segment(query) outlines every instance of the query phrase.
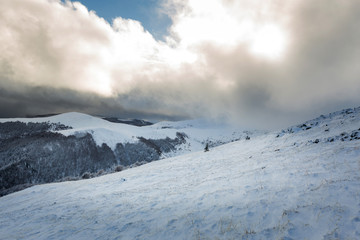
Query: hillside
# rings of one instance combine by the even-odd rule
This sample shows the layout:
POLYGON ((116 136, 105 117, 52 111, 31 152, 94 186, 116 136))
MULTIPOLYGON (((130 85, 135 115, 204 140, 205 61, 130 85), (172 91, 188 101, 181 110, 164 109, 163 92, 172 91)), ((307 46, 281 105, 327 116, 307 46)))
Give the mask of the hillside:
POLYGON ((0 196, 37 184, 94 177, 136 166, 153 161, 203 149, 207 142, 212 147, 260 133, 245 131, 222 124, 218 124, 203 120, 194 120, 178 122, 163 122, 149 126, 140 127, 119 123, 114 123, 95 117, 78 113, 67 113, 49 117, 14 119, 0 119, 0 196))
POLYGON ((136 168, 87 180, 39 185, 0 198, 0 239, 7 239, 360 239, 360 107, 332 113, 282 131, 262 134, 213 148, 208 152, 200 151, 149 163, 136 168))

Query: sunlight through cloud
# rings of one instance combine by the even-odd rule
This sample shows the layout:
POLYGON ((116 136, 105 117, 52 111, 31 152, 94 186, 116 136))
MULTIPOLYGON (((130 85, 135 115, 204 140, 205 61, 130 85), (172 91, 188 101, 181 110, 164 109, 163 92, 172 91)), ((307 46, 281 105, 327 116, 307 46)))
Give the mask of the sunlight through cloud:
POLYGON ((286 48, 287 42, 286 35, 280 28, 273 24, 267 24, 260 27, 258 31, 255 32, 254 36, 250 45, 250 50, 253 54, 273 60, 280 58, 284 52, 286 48))

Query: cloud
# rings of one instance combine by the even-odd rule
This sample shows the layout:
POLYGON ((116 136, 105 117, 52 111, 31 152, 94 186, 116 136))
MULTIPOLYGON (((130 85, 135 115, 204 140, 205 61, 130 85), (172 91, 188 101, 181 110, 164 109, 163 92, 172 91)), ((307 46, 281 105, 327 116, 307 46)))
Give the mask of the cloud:
POLYGON ((158 41, 137 21, 118 17, 110 24, 78 2, 54 0, 0 0, 0 51, 0 82, 2 117, 62 111, 79 111, 97 114, 120 115, 141 117, 166 118, 207 117, 227 119, 240 124, 257 127, 275 127, 298 122, 322 113, 360 104, 360 67, 360 51, 358 46, 360 31, 358 27, 360 4, 357 0, 344 1, 276 0, 271 1, 249 0, 203 0, 193 1, 163 0, 161 11, 169 15, 173 23, 164 41, 158 41))
POLYGON ((2 79, 0 86, 0 114, 0 118, 13 117, 18 117, 33 116, 45 114, 60 113, 71 111, 84 112, 94 115, 101 116, 111 116, 125 118, 142 118, 154 121, 161 120, 174 120, 189 117, 178 114, 167 115, 169 114, 158 114, 151 111, 138 111, 135 109, 124 109, 120 103, 120 102, 113 98, 96 95, 92 93, 82 92, 77 91, 66 88, 56 88, 45 86, 33 86, 26 84, 20 86, 2 79))

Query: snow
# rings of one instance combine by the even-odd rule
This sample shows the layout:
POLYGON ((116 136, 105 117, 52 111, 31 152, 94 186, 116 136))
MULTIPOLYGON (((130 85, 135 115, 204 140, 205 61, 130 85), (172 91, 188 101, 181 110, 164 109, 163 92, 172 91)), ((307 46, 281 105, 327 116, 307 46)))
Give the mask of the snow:
POLYGON ((349 133, 360 128, 360 111, 358 109, 350 114, 340 113, 317 120, 310 121, 305 125, 313 125, 312 129, 298 128, 294 133, 290 131, 276 132, 252 136, 250 140, 241 140, 214 148, 207 152, 200 151, 158 161, 117 173, 87 180, 39 185, 0 198, 0 239, 360 239, 360 139, 329 142, 325 140, 329 137, 337 136, 344 132, 349 133), (319 143, 314 143, 314 139, 319 139, 319 143))
MULTIPOLYGON (((244 137, 244 129, 228 125, 224 123, 218 123, 203 119, 199 119, 174 122, 162 122, 149 126, 138 127, 126 124, 109 122, 100 118, 76 112, 71 112, 50 117, 40 118, 24 118, 0 119, 0 122, 18 121, 27 123, 30 122, 41 122, 60 123, 73 128, 71 129, 55 131, 66 136, 73 135, 82 136, 87 133, 92 135, 97 145, 101 146, 104 142, 113 150, 115 150, 117 143, 131 143, 138 142, 138 137, 143 137, 147 139, 155 139, 176 138, 176 132, 186 133, 189 138, 186 145, 181 146, 181 150, 164 155, 163 157, 179 155, 185 152, 198 151, 204 148, 204 141, 210 140, 214 142, 225 143, 244 137)), ((255 131, 248 134, 260 134, 260 131, 255 131)))
POLYGON ((80 113, 73 112, 69 113, 61 114, 55 116, 42 118, 25 118, 5 119, 1 119, 0 122, 14 121, 29 122, 41 122, 60 123, 72 127, 72 129, 57 131, 65 136, 74 135, 88 133, 92 134, 96 142, 100 147, 104 143, 108 144, 108 146, 115 150, 116 143, 123 142, 133 142, 134 140, 133 136, 135 136, 140 133, 140 128, 131 125, 116 123, 109 122, 100 118, 95 117, 80 113))

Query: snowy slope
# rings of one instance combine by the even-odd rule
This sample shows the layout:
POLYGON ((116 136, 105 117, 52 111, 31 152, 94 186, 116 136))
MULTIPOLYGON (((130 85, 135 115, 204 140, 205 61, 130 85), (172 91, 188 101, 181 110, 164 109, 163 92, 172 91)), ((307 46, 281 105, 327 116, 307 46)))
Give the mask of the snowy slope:
POLYGON ((143 137, 147 139, 165 139, 166 137, 173 138, 177 137, 177 132, 185 133, 188 137, 187 143, 175 152, 169 153, 164 157, 174 156, 182 154, 185 152, 196 151, 203 149, 206 141, 213 142, 215 146, 242 138, 244 138, 248 135, 258 135, 264 132, 259 131, 245 131, 241 128, 235 128, 224 123, 216 123, 202 119, 173 122, 160 122, 154 125, 139 127, 126 124, 110 122, 97 117, 75 112, 71 112, 50 117, 38 118, 22 118, 0 119, 0 123, 18 121, 27 123, 32 122, 34 123, 39 122, 60 123, 66 126, 72 127, 72 129, 56 131, 66 136, 75 135, 84 135, 84 133, 90 133, 93 137, 96 143, 100 146, 104 143, 108 145, 113 151, 118 143, 133 143, 139 141, 138 137, 143 137))
POLYGON ((203 119, 178 122, 162 122, 151 126, 141 127, 106 121, 100 118, 78 113, 68 113, 50 117, 25 119, 0 119, 0 196, 23 189, 32 185, 46 183, 97 176, 122 169, 141 165, 145 163, 204 149, 205 145, 209 144, 210 148, 250 136, 256 136, 262 132, 256 131, 245 131, 231 127, 223 123, 215 123, 203 119))
POLYGON ((124 171, 88 180, 40 185, 0 198, 0 239, 360 239, 360 141, 357 137, 360 131, 360 107, 349 113, 342 111, 332 115, 328 115, 282 131, 252 137, 250 141, 242 140, 215 148, 206 153, 202 151, 154 162, 124 171))

